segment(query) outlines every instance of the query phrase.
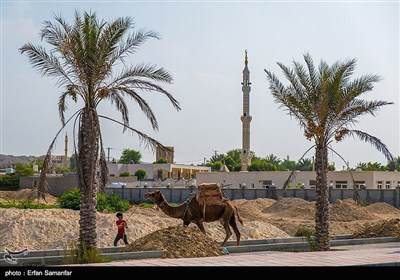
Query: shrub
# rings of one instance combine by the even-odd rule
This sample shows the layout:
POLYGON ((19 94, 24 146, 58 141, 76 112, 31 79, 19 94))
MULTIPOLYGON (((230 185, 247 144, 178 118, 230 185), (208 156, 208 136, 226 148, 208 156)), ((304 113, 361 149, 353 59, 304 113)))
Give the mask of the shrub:
POLYGON ((77 188, 73 188, 58 198, 58 201, 61 208, 65 208, 69 209, 78 210, 80 209, 80 190, 77 188))
POLYGON ((133 175, 128 171, 123 171, 125 172, 121 172, 119 176, 122 177, 129 177, 133 175))
POLYGON ((108 195, 104 193, 99 193, 97 197, 97 210, 101 212, 105 209, 106 209, 110 212, 123 212, 129 209, 129 201, 125 200, 124 200, 117 194, 110 194, 108 195))
POLYGON ((110 262, 111 260, 101 255, 99 251, 95 248, 91 249, 86 248, 86 246, 81 246, 75 241, 70 245, 68 249, 68 253, 64 259, 63 264, 75 264, 96 263, 101 263, 110 262))
POLYGON ((134 174, 134 176, 136 176, 138 180, 142 180, 146 177, 146 173, 147 174, 145 170, 141 169, 138 169, 134 174))
MULTIPOLYGON (((97 210, 101 212, 106 209, 110 212, 123 212, 129 209, 129 201, 123 200, 120 196, 116 194, 112 194, 98 193, 97 198, 97 210)), ((74 188, 64 194, 58 199, 60 207, 69 209, 78 210, 80 209, 80 191, 78 188, 74 188)))
POLYGON ((311 250, 314 251, 316 250, 316 244, 315 233, 316 235, 315 229, 312 229, 303 227, 299 227, 296 232, 295 235, 296 237, 299 236, 305 237, 307 241, 309 244, 311 250))
POLYGON ((8 174, 4 175, 0 175, 0 190, 7 190, 18 189, 19 187, 19 176, 15 174, 8 174))

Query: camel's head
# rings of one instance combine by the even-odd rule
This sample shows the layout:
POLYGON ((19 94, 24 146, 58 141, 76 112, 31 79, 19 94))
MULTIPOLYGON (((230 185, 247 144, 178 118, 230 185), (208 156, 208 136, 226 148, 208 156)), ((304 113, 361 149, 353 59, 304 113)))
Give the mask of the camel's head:
POLYGON ((163 196, 161 192, 162 191, 157 190, 156 191, 150 192, 144 195, 144 198, 147 200, 149 200, 158 205, 159 204, 164 200, 163 196))

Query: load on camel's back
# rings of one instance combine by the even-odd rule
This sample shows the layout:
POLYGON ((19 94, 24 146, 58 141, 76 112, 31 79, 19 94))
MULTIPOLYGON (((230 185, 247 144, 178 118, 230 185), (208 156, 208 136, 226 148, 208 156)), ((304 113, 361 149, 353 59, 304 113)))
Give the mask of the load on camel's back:
POLYGON ((204 234, 206 233, 204 227, 203 222, 209 222, 220 221, 224 228, 226 233, 226 236, 221 246, 223 246, 232 234, 230 227, 232 227, 235 233, 237 240, 237 245, 240 245, 240 234, 236 222, 236 218, 243 226, 243 222, 239 214, 238 208, 227 198, 223 197, 220 189, 220 185, 216 183, 212 183, 210 184, 203 184, 199 185, 197 194, 193 194, 184 202, 176 206, 172 206, 165 198, 161 191, 157 190, 146 194, 144 198, 153 202, 167 215, 174 218, 182 219, 185 226, 188 226, 191 222, 195 223, 204 234))

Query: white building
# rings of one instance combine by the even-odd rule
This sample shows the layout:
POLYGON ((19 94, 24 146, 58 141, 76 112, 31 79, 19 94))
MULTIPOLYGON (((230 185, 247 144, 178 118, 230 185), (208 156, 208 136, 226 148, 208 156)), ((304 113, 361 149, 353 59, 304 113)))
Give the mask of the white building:
MULTIPOLYGON (((228 185, 227 188, 239 188, 245 186, 245 188, 267 188, 273 186, 277 188, 282 188, 285 182, 290 175, 290 171, 253 171, 251 172, 216 172, 198 173, 196 177, 198 184, 215 182, 224 185, 228 185)), ((351 171, 335 171, 327 173, 328 184, 335 189, 349 189, 353 188, 353 180, 351 174, 353 175, 354 181, 358 188, 377 189, 394 189, 400 186, 400 172, 380 171, 351 171)), ((287 188, 299 188, 303 187, 308 189, 316 187, 316 173, 313 171, 296 171, 292 180, 287 188)))

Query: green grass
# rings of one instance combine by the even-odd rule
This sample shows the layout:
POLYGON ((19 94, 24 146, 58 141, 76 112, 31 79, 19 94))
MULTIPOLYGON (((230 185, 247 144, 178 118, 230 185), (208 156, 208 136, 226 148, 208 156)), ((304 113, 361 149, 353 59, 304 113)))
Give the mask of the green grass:
POLYGON ((16 200, 4 202, 0 202, 0 208, 8 208, 27 209, 44 209, 61 208, 57 205, 49 204, 38 203, 33 200, 27 199, 26 199, 18 201, 16 200))
POLYGON ((111 260, 101 255, 97 249, 95 248, 90 250, 85 247, 87 246, 81 246, 76 242, 72 242, 68 248, 67 247, 69 253, 64 259, 63 264, 75 264, 96 263, 101 263, 110 262, 111 260))
POLYGON ((144 208, 153 208, 154 206, 155 205, 151 203, 147 203, 143 202, 144 203, 139 203, 138 206, 144 208))

